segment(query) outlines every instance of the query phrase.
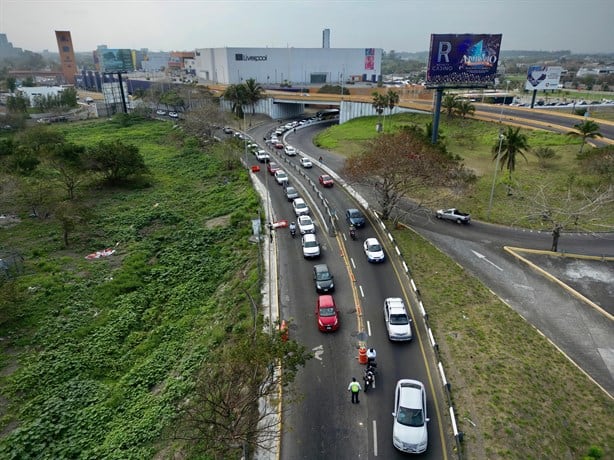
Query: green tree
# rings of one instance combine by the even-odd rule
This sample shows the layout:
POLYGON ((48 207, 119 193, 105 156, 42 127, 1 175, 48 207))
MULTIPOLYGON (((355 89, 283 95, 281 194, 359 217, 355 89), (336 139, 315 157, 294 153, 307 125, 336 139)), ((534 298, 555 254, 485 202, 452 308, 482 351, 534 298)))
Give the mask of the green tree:
POLYGON ((450 93, 446 93, 443 98, 441 106, 445 111, 448 117, 452 117, 457 108, 458 104, 458 95, 450 93))
POLYGON ((513 171, 515 170, 517 153, 519 154, 528 161, 525 156, 524 152, 529 150, 529 146, 527 136, 520 132, 520 128, 516 128, 508 126, 505 134, 492 146, 493 157, 493 161, 496 161, 498 157, 501 164, 501 169, 506 167, 508 171, 508 178, 511 181, 513 171))
POLYGON ((7 89, 10 93, 14 93, 16 89, 16 78, 14 77, 7 77, 6 80, 6 85, 7 89))
POLYGON ((228 100, 232 104, 231 108, 231 112, 235 114, 237 117, 242 118, 243 116, 243 106, 247 104, 247 97, 245 87, 244 85, 232 84, 228 86, 223 95, 224 99, 228 100))
POLYGON ((57 146, 48 158, 49 163, 51 167, 57 174, 57 180, 61 183, 67 194, 67 198, 71 200, 75 198, 75 191, 77 187, 83 180, 85 176, 84 159, 86 150, 84 146, 71 143, 66 143, 57 146))
POLYGON ((255 104, 263 98, 264 90, 260 84, 255 80, 255 79, 251 78, 246 80, 244 84, 245 90, 245 103, 252 107, 252 117, 255 113, 255 104))
POLYGON ((62 231, 62 237, 65 247, 69 247, 69 239, 70 235, 75 230, 82 227, 88 220, 88 210, 85 206, 73 200, 65 200, 56 204, 54 211, 54 217, 60 224, 62 231))
POLYGON ((8 96, 6 106, 9 114, 22 113, 26 113, 29 106, 29 99, 23 96, 8 96))
MULTIPOLYGON (((385 109, 388 105, 387 99, 385 95, 378 92, 372 92, 373 100, 372 105, 378 115, 378 119, 381 120, 381 117, 385 109)), ((382 123, 377 123, 380 124, 382 123)))
POLYGON ((600 138, 603 136, 599 131, 599 125, 591 120, 584 120, 583 122, 574 125, 575 130, 567 133, 567 135, 574 137, 581 138, 582 140, 581 146, 578 154, 582 154, 584 146, 588 139, 600 138))
POLYGON ((104 181, 112 184, 124 181, 134 176, 146 173, 148 169, 145 164, 143 156, 139 152, 139 148, 131 144, 126 144, 119 140, 109 142, 101 141, 94 147, 90 148, 86 156, 86 168, 94 172, 98 172, 102 174, 104 181))
POLYGON ((476 112, 474 111, 476 110, 474 105, 470 102, 466 100, 460 100, 457 104, 456 109, 458 113, 462 118, 466 118, 468 114, 469 115, 471 115, 476 112))

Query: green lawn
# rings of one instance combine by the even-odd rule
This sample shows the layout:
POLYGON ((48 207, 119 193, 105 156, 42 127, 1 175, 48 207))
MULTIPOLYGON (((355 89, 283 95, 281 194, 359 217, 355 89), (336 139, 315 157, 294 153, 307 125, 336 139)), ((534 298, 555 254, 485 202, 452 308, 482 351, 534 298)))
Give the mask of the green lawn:
MULTIPOLYGON (((542 165, 531 151, 525 153, 526 160, 519 155, 514 173, 515 189, 513 195, 507 195, 504 180, 508 170, 498 171, 493 203, 489 220, 496 223, 550 231, 550 224, 527 217, 539 207, 534 198, 541 189, 553 207, 563 206, 567 197, 565 192, 570 181, 574 184, 573 202, 577 204, 582 192, 600 184, 605 185, 600 177, 585 172, 576 157, 580 147, 580 140, 564 135, 532 130, 523 130, 532 150, 542 147, 553 148, 557 157, 542 165)), ((440 189, 426 189, 422 195, 414 197, 428 204, 431 208, 446 207, 456 207, 471 212, 473 219, 487 220, 488 210, 495 167, 492 150, 498 139, 499 127, 492 123, 441 115, 440 134, 449 152, 460 156, 467 167, 475 173, 478 179, 473 186, 456 194, 440 189)), ((318 136, 314 142, 319 146, 347 156, 356 155, 364 151, 366 142, 377 135, 375 128, 377 117, 363 117, 330 128, 318 136)), ((432 120, 430 115, 404 113, 386 117, 384 122, 385 132, 393 132, 404 126, 416 125, 422 128, 432 120)), ((600 211, 598 223, 583 222, 584 227, 603 232, 605 225, 614 228, 614 203, 600 211)))
POLYGON ((151 187, 107 189, 92 183, 78 191, 78 198, 89 205, 93 215, 88 225, 71 234, 71 246, 63 248, 61 231, 53 219, 30 219, 27 207, 14 206, 22 221, 13 227, 2 229, 2 249, 23 255, 23 275, 4 285, 0 299, 3 373, 0 382, 2 392, 0 458, 105 458, 110 459, 153 458, 157 452, 177 443, 165 437, 176 416, 176 405, 190 394, 196 371, 228 333, 252 326, 251 308, 244 293, 248 292, 258 301, 257 247, 248 242, 252 218, 258 215, 259 201, 243 169, 227 170, 209 153, 184 154, 170 123, 149 121, 125 129, 108 122, 91 122, 61 126, 69 140, 89 146, 101 140, 119 139, 138 145, 151 172, 151 187), (97 260, 86 260, 83 256, 106 247, 116 248, 115 255, 97 260))

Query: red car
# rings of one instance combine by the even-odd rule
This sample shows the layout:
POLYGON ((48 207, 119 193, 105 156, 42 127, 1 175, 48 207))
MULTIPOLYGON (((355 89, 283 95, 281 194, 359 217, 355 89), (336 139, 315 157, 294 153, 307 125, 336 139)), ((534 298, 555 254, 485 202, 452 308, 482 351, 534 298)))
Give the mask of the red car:
POLYGON ((278 142, 274 144, 274 147, 277 149, 284 149, 284 144, 280 142, 278 142))
POLYGON ((330 331, 336 331, 339 327, 339 314, 333 298, 331 295, 322 295, 318 297, 315 313, 317 319, 318 329, 325 332, 330 331))
POLYGON ((279 165, 277 163, 273 162, 269 162, 267 168, 268 172, 272 175, 274 175, 276 171, 280 170, 281 169, 279 165))
POLYGON ((319 181, 322 186, 327 187, 332 187, 334 184, 333 178, 329 175, 325 174, 319 176, 319 181))

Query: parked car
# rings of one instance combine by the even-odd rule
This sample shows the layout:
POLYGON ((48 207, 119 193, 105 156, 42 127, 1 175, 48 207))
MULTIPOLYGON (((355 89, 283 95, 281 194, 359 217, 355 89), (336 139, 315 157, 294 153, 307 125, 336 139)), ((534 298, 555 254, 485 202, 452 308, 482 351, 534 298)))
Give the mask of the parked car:
POLYGON ((461 212, 455 208, 451 208, 449 209, 441 209, 436 211, 436 217, 439 219, 451 220, 456 222, 458 225, 463 223, 468 224, 470 221, 470 214, 461 212))
POLYGON ((269 162, 267 166, 267 171, 272 175, 274 175, 276 171, 280 170, 281 169, 279 165, 277 163, 273 162, 269 162))
POLYGON ((302 198, 297 198, 293 200, 292 205, 296 216, 299 216, 309 214, 309 209, 305 202, 302 198))
POLYGON ((346 209, 346 220, 349 225, 353 225, 354 227, 359 228, 364 227, 365 223, 365 219, 363 214, 359 210, 354 208, 346 209))
POLYGON ((285 147, 285 154, 289 156, 296 156, 297 154, 297 152, 295 148, 289 145, 285 147))
POLYGON ((298 225, 299 231, 301 234, 311 233, 315 233, 315 226, 313 221, 311 217, 310 216, 305 214, 306 215, 299 215, 297 221, 298 221, 298 225))
POLYGON ((412 322, 408 315, 403 299, 394 297, 395 298, 386 298, 384 302, 384 317, 389 339, 392 341, 411 341, 413 337, 411 325, 412 322))
POLYGON ((322 186, 327 187, 333 187, 334 183, 333 179, 330 175, 326 174, 324 174, 319 176, 319 182, 322 186))
MULTIPOLYGON (((315 235, 312 233, 308 233, 302 236, 302 246, 303 254, 305 258, 315 258, 320 256, 320 247, 315 235)), ((303 217, 309 217, 307 216, 300 216, 299 220, 303 217)))
POLYGON ((421 453, 426 451, 428 446, 428 438, 427 423, 429 419, 427 415, 426 393, 424 385, 420 381, 408 379, 402 379, 397 382, 395 394, 394 410, 392 414, 394 419, 393 426, 393 443, 394 447, 403 452, 410 453, 421 453))
POLYGON ((274 175, 276 182, 280 185, 284 185, 288 183, 289 181, 288 175, 282 170, 277 170, 274 175))
POLYGON ((368 262, 383 262, 385 259, 385 254, 382 246, 376 238, 369 238, 364 241, 363 248, 367 258, 368 262))
POLYGON ((333 292, 335 287, 334 282, 334 278, 328 268, 327 264, 318 264, 313 267, 314 275, 313 274, 316 290, 318 293, 327 292, 333 292))
POLYGON ((160 116, 163 116, 167 114, 168 113, 164 110, 158 109, 157 111, 156 109, 156 114, 160 116))
POLYGON ((321 331, 336 331, 339 327, 339 314, 333 298, 331 295, 322 295, 318 296, 315 313, 317 321, 318 329, 321 331))
POLYGON ((301 157, 300 162, 301 166, 305 168, 312 168, 313 164, 312 164, 311 160, 305 157, 301 157))
POLYGON ((172 112, 172 111, 168 113, 168 116, 172 118, 179 118, 179 116, 177 112, 172 112))
POLYGON ((285 194, 288 201, 292 202, 294 199, 299 197, 299 195, 297 191, 294 187, 290 186, 286 186, 285 189, 285 194))
POLYGON ((232 128, 228 127, 224 127, 223 130, 224 133, 227 134, 233 134, 234 132, 232 128))

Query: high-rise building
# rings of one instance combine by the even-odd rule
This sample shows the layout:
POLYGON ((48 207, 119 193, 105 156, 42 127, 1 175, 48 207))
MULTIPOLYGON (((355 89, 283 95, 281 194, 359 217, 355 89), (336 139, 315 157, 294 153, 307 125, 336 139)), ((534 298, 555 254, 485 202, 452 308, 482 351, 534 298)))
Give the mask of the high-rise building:
POLYGON ((328 28, 323 30, 322 44, 322 48, 330 48, 330 28, 329 30, 328 28))
POLYGON ((65 81, 69 84, 75 84, 75 75, 77 71, 73 46, 70 31, 55 31, 61 63, 62 71, 65 81))

